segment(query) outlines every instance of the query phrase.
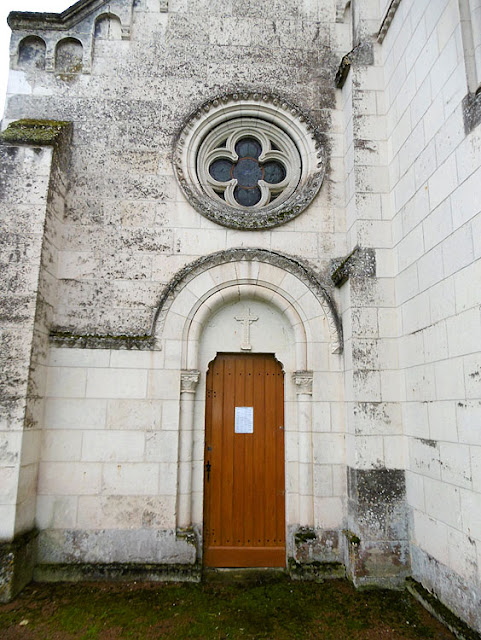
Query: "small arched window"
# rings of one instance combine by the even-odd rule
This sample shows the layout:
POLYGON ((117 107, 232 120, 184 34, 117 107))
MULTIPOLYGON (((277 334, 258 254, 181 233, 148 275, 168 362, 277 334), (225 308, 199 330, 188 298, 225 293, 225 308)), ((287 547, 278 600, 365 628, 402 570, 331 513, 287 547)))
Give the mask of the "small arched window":
POLYGON ((120 40, 122 35, 120 18, 112 14, 103 14, 97 18, 95 25, 95 38, 101 40, 120 40))
POLYGON ((37 36, 28 36, 20 42, 18 50, 18 66, 20 69, 45 70, 46 45, 43 39, 37 36))
POLYGON ((74 38, 66 38, 57 43, 55 65, 56 70, 65 73, 81 73, 83 66, 83 50, 82 43, 78 40, 74 38))

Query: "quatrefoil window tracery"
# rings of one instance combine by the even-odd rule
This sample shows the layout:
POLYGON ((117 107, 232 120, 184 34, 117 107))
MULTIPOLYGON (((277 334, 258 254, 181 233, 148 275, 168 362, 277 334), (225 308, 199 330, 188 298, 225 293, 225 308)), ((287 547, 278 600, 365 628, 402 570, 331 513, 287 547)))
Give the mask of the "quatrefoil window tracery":
POLYGON ((235 204, 248 207, 257 205, 261 206, 274 199, 288 184, 287 172, 282 160, 284 154, 274 147, 269 140, 263 140, 265 147, 264 149, 262 143, 253 137, 243 137, 234 144, 234 140, 237 136, 233 133, 227 140, 224 147, 217 148, 212 154, 213 159, 209 167, 209 173, 213 189, 229 203, 234 200, 235 204))
POLYGON ((296 146, 288 135, 278 127, 266 121, 248 118, 243 118, 225 123, 211 131, 202 144, 197 158, 197 170, 200 181, 206 191, 214 198, 236 208, 259 209, 276 200, 283 200, 293 193, 298 184, 301 172, 301 161, 296 146))

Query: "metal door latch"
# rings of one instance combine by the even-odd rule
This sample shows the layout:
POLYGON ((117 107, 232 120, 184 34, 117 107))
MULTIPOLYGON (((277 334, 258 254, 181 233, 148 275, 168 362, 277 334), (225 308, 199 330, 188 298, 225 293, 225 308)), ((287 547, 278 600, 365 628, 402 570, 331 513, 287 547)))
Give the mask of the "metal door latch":
POLYGON ((209 459, 206 464, 207 482, 211 481, 210 480, 210 476, 211 466, 209 459))

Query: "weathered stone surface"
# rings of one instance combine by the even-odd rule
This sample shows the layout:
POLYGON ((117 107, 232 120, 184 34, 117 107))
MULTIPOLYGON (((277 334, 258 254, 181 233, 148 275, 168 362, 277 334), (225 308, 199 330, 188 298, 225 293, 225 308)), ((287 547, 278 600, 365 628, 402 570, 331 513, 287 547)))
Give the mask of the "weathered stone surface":
POLYGON ((16 537, 12 542, 4 543, 0 543, 0 602, 5 603, 11 600, 32 580, 36 559, 37 532, 35 531, 16 537))
POLYGON ((194 565, 196 561, 196 546, 187 541, 177 537, 175 531, 161 530, 154 528, 150 530, 137 528, 129 530, 116 529, 95 531, 79 530, 45 531, 40 534, 38 545, 38 561, 39 565, 64 564, 68 563, 77 564, 149 564, 194 565))
POLYGON ((409 570, 409 546, 405 480, 405 470, 383 469, 371 469, 365 470, 348 468, 348 517, 351 533, 346 534, 347 541, 349 573, 356 585, 383 585, 400 588, 409 570))
POLYGON ((11 71, 0 159, 0 365, 1 539, 9 542, 38 523, 41 531, 42 577, 158 577, 167 565, 185 579, 199 574, 203 519, 205 372, 217 352, 242 352, 237 316, 253 308, 257 317, 249 343, 255 352, 274 352, 284 369, 285 489, 287 552, 292 576, 311 579, 343 573, 342 560, 356 584, 398 586, 408 571, 480 632, 481 464, 480 412, 481 276, 480 126, 481 36, 473 2, 298 0, 254 3, 250 0, 83 0, 61 14, 11 14, 11 71), (248 209, 246 227, 219 201, 220 217, 191 206, 177 159, 200 123, 209 125, 235 102, 268 107, 263 116, 291 135, 301 157, 301 176, 286 217, 268 220, 248 209), (198 383, 181 409, 181 380, 184 371, 199 371, 198 383), (175 528, 192 524, 197 540, 186 542, 175 528), (307 165, 324 179, 310 188, 307 165), (310 372, 303 394, 296 383, 302 372, 310 372))

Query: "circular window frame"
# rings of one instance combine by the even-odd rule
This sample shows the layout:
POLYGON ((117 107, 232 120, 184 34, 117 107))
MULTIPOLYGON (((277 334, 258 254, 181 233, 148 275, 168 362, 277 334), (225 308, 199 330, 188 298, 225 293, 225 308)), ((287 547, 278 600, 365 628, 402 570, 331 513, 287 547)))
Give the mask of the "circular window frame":
MULTIPOLYGON (((243 230, 259 230, 275 227, 292 220, 308 207, 321 187, 325 172, 325 151, 318 133, 306 114, 290 102, 278 96, 245 93, 223 95, 205 103, 186 120, 174 141, 173 158, 175 175, 184 194, 193 207, 206 218, 226 227, 243 230), (235 131, 235 124, 246 119, 258 121, 266 131, 270 131, 275 142, 276 135, 288 136, 300 159, 295 185, 291 184, 275 199, 263 206, 258 207, 232 206, 211 194, 202 182, 208 167, 199 168, 199 154, 205 141, 211 136, 215 141, 217 131, 235 131)), ((296 162, 291 148, 289 162, 296 162)))

